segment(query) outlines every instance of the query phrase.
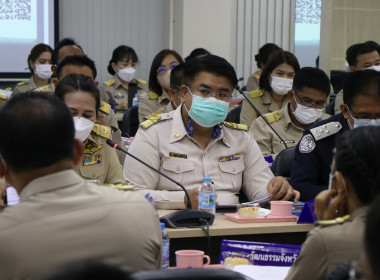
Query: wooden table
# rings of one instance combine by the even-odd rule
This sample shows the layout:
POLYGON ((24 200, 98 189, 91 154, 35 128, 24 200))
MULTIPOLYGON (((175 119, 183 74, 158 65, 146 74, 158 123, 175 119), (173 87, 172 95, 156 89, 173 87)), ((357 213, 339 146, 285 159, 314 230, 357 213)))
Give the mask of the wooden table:
MULTIPOLYGON (((237 223, 227 220, 223 214, 216 214, 214 224, 210 227, 210 231, 212 251, 210 254, 211 259, 211 263, 218 263, 222 239, 250 241, 261 242, 297 245, 301 245, 304 241, 308 232, 313 228, 313 224, 296 224, 296 222, 261 223, 247 223, 245 224, 237 223)), ((175 265, 175 256, 174 252, 181 249, 194 249, 207 251, 207 240, 206 235, 202 229, 198 228, 177 228, 179 229, 165 228, 171 240, 170 257, 170 261, 171 265, 175 265)), ((158 210, 159 215, 162 216, 172 212, 172 210, 158 210)))

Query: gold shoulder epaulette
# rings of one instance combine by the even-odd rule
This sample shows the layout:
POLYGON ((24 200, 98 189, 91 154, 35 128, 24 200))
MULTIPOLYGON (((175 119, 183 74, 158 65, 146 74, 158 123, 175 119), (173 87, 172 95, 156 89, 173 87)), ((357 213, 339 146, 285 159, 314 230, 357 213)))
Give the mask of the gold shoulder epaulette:
POLYGON ((350 215, 344 215, 346 216, 335 218, 337 219, 327 220, 322 220, 317 222, 318 225, 325 226, 329 226, 339 224, 341 224, 348 220, 350 217, 350 215))
POLYGON ((231 128, 242 130, 248 131, 248 126, 244 124, 239 124, 231 122, 224 122, 224 125, 231 128))
POLYGON ((159 121, 161 118, 161 114, 156 112, 157 113, 154 113, 147 117, 147 120, 141 123, 140 122, 140 126, 144 128, 148 128, 159 121))
POLYGON ((145 84, 144 85, 148 83, 144 80, 137 78, 136 77, 136 81, 141 84, 145 84))
POLYGON ((19 86, 27 84, 27 81, 21 81, 23 82, 19 82, 17 85, 19 86))
POLYGON ((99 109, 103 112, 107 114, 111 113, 110 112, 111 107, 110 104, 107 103, 103 101, 101 101, 101 105, 99 109))
POLYGON ((159 95, 157 93, 151 92, 149 94, 148 92, 148 97, 149 95, 150 99, 155 100, 153 99, 158 99, 159 95))
POLYGON ((92 131, 96 133, 98 135, 104 138, 109 139, 111 135, 111 129, 110 127, 97 124, 95 124, 92 131))
POLYGON ((263 91, 261 90, 257 90, 249 92, 249 94, 252 98, 256 98, 261 96, 263 95, 263 91))
POLYGON ((281 111, 274 111, 276 112, 268 113, 262 116, 265 117, 267 119, 270 124, 277 121, 281 119, 283 115, 282 115, 281 111))
POLYGON ((261 75, 261 72, 257 72, 252 75, 255 77, 258 81, 261 75))
POLYGON ((0 93, 0 99, 7 100, 8 98, 6 94, 4 93, 0 93))
POLYGON ((35 92, 49 92, 53 93, 55 92, 55 88, 53 84, 51 84, 53 83, 49 84, 45 86, 40 87, 33 90, 35 92))
POLYGON ((116 189, 123 190, 133 190, 134 188, 134 186, 133 185, 121 184, 104 184, 104 186, 105 186, 116 189))
POLYGON ((105 85, 109 87, 110 86, 114 84, 115 82, 116 81, 112 78, 107 81, 103 83, 105 84, 105 85))

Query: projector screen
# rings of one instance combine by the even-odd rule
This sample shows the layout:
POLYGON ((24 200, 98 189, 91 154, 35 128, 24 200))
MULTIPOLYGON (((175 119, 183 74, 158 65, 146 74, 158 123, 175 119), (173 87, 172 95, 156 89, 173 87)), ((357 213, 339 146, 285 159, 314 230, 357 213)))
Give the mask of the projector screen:
POLYGON ((0 76, 1 80, 19 80, 27 78, 31 76, 27 63, 28 56, 32 48, 39 43, 44 43, 50 45, 53 49, 58 37, 58 0, 8 0, 0 2, 0 76))

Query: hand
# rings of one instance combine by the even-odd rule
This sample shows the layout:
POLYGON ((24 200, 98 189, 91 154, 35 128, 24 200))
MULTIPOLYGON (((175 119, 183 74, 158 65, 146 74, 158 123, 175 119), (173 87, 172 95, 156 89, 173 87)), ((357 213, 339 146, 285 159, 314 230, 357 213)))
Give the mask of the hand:
POLYGON ((271 198, 271 200, 284 200, 286 201, 290 199, 294 196, 294 202, 298 201, 300 197, 300 193, 292 188, 286 179, 280 176, 271 179, 268 184, 267 187, 269 195, 271 198))
POLYGON ((335 188, 330 190, 325 190, 321 192, 316 196, 315 201, 315 213, 318 220, 330 220, 339 217, 343 216, 347 214, 346 209, 346 195, 341 192, 338 192, 335 188))
MULTIPOLYGON (((189 196, 192 204, 192 209, 198 209, 198 189, 197 187, 188 191, 189 196)), ((188 200, 186 195, 186 193, 184 197, 184 202, 187 209, 187 207, 188 200)))
POLYGON ((102 125, 106 126, 111 127, 111 125, 107 119, 107 115, 99 110, 98 113, 98 115, 96 123, 102 125))

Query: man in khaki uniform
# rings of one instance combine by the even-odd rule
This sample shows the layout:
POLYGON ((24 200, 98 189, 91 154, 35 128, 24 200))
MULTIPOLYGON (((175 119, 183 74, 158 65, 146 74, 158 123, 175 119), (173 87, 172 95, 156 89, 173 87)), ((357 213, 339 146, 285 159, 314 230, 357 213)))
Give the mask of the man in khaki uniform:
MULTIPOLYGON (((184 69, 184 85, 181 86, 180 91, 182 105, 174 111, 163 115, 157 114, 150 119, 142 123, 129 149, 130 152, 185 186, 189 191, 193 206, 197 208, 198 189, 204 177, 211 177, 217 192, 217 199, 220 204, 238 204, 238 195, 242 189, 250 200, 262 198, 270 194, 273 199, 288 199, 294 195, 298 199, 298 192, 294 191, 284 178, 280 177, 274 178, 258 147, 251 134, 247 132, 247 126, 230 123, 223 123, 228 111, 230 98, 237 81, 236 74, 232 66, 224 59, 217 56, 210 55, 186 62, 184 69)), ((138 187, 141 192, 150 194, 161 208, 184 208, 184 193, 178 186, 127 156, 124 167, 125 178, 138 187)))
MULTIPOLYGON (((346 60, 349 65, 350 72, 357 71, 355 70, 372 69, 380 72, 380 46, 376 42, 368 41, 363 43, 355 44, 349 47, 346 52, 346 60)), ((334 111, 335 114, 339 114, 341 112, 340 105, 343 104, 343 89, 337 95, 335 100, 334 111)))
MULTIPOLYGON (((302 136, 305 129, 310 125, 315 122, 323 119, 327 119, 330 115, 325 114, 322 112, 326 105, 327 98, 330 90, 329 80, 327 76, 323 71, 316 68, 304 67, 296 73, 293 83, 293 90, 288 92, 288 106, 272 113, 265 114, 264 116, 274 129, 283 139, 288 147, 296 146, 302 136)), ((249 129, 252 133, 264 156, 271 155, 274 157, 285 148, 284 144, 266 122, 260 117, 254 120, 249 129)))
POLYGON ((19 204, 6 208, 0 215, 0 239, 1 243, 0 258, 1 279, 42 279, 70 264, 93 260, 116 266, 129 272, 160 269, 162 256, 161 246, 162 236, 157 214, 144 197, 134 192, 125 192, 87 183, 72 170, 82 156, 83 144, 74 138, 74 127, 71 114, 65 105, 53 95, 39 94, 32 96, 27 94, 14 96, 0 111, 0 126, 2 133, 0 140, 0 177, 4 177, 10 185, 14 186, 20 196, 19 204), (14 126, 19 128, 15 133, 14 126))
MULTIPOLYGON (((117 111, 124 111, 128 109, 128 88, 123 85, 116 73, 111 79, 110 79, 99 86, 99 90, 101 95, 101 100, 110 104, 112 103, 117 111)), ((128 83, 137 83, 137 92, 140 96, 149 91, 147 85, 146 81, 136 78, 128 83)))

